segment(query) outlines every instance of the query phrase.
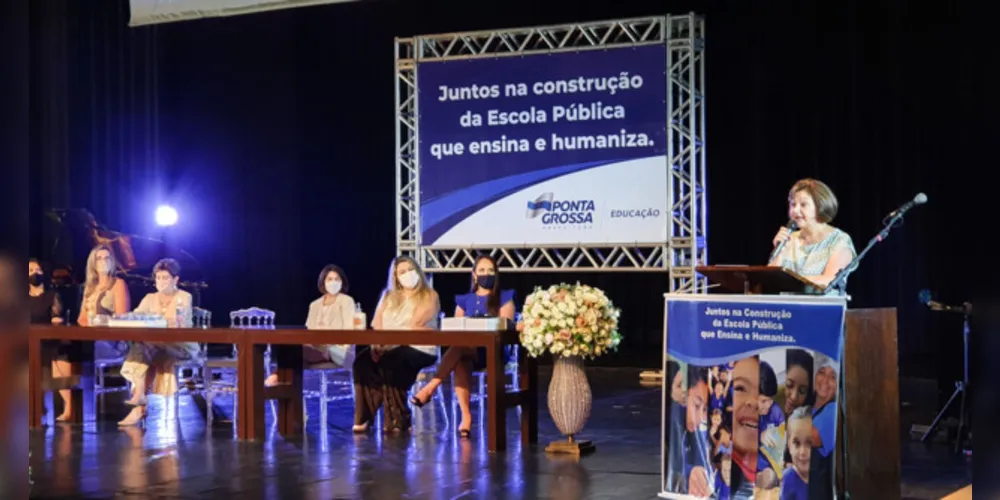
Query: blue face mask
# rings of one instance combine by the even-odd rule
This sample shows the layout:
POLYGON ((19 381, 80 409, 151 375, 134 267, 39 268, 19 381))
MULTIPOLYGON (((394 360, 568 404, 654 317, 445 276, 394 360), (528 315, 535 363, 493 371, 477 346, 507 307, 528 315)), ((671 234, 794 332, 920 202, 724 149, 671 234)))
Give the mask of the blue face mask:
POLYGON ((496 276, 494 275, 477 275, 476 280, 476 285, 484 289, 488 289, 491 290, 495 284, 496 276))

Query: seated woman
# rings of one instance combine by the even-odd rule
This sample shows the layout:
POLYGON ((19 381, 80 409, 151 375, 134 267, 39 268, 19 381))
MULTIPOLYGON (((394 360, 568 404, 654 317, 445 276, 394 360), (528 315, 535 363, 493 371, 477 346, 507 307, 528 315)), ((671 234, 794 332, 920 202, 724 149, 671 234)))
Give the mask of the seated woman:
POLYGON ((80 313, 77 322, 80 326, 90 326, 91 319, 99 315, 105 315, 110 316, 124 314, 130 310, 131 305, 129 293, 126 283, 116 277, 118 266, 115 258, 109 247, 105 245, 97 245, 89 254, 86 266, 84 290, 80 313))
MULTIPOLYGON (((84 287, 77 324, 81 326, 92 326, 91 321, 99 315, 111 316, 125 314, 132 308, 129 290, 125 281, 117 277, 119 266, 114 254, 109 246, 101 244, 94 247, 88 256, 85 270, 84 287)), ((128 352, 128 343, 119 341, 96 341, 93 346, 94 359, 120 358, 128 352)), ((67 408, 67 412, 72 415, 73 408, 67 408)))
MULTIPOLYGON (((120 374, 132 384, 131 399, 125 403, 135 407, 126 418, 118 423, 122 426, 135 425, 146 416, 146 397, 147 391, 166 397, 173 396, 177 391, 177 381, 173 363, 179 360, 186 360, 194 358, 199 355, 199 344, 194 342, 161 343, 145 342, 133 342, 120 374)), ((153 274, 157 291, 146 295, 134 312, 161 315, 167 320, 168 328, 189 328, 193 326, 191 294, 178 288, 180 267, 175 259, 161 259, 153 268, 153 274)))
MULTIPOLYGON (((353 320, 355 309, 355 300, 345 293, 348 289, 346 274, 338 265, 330 264, 323 268, 319 275, 317 286, 322 295, 310 304, 306 324, 308 330, 345 330, 354 329, 353 320)), ((350 366, 353 362, 354 345, 308 345, 303 347, 303 363, 310 364, 330 362, 340 366, 350 366)), ((272 353, 279 368, 287 365, 287 355, 297 346, 272 345, 272 353)), ((273 372, 265 381, 265 386, 274 386, 279 383, 278 374, 273 372)))
MULTIPOLYGON (((30 324, 35 325, 58 325, 63 323, 63 308, 58 295, 55 290, 46 286, 44 272, 38 259, 33 258, 28 261, 29 301, 30 324)), ((53 354, 51 365, 52 377, 62 378, 71 376, 71 362, 83 362, 83 357, 80 348, 83 344, 66 341, 56 342, 46 342, 46 349, 53 354)), ((68 421, 73 417, 73 409, 70 397, 70 389, 59 390, 64 410, 55 420, 59 422, 68 421)))
MULTIPOLYGON (((469 293, 456 296, 455 317, 503 317, 513 322, 515 311, 515 295, 513 290, 501 290, 496 262, 489 255, 482 255, 477 258, 472 275, 471 289, 469 293)), ((445 377, 454 372, 455 393, 462 413, 462 419, 458 429, 460 436, 464 438, 469 437, 472 420, 470 405, 471 400, 470 387, 472 370, 485 368, 485 348, 450 347, 442 357, 434 378, 417 394, 410 401, 414 406, 421 407, 428 402, 445 377)))
MULTIPOLYGON (((419 372, 436 361, 437 346, 415 345, 373 345, 358 352, 353 365, 355 385, 355 403, 354 432, 365 432, 380 407, 385 407, 385 430, 397 432, 410 429, 410 413, 406 397, 419 372)), ((435 329, 440 306, 438 294, 429 286, 424 275, 415 261, 408 256, 399 256, 391 263, 386 287, 383 292, 373 318, 372 325, 374 329, 395 330, 435 329)))

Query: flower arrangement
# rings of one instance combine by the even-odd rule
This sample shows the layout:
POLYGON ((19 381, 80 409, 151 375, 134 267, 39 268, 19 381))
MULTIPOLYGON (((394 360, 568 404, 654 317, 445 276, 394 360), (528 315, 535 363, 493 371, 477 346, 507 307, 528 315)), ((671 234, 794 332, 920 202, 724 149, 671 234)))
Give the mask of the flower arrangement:
POLYGON ((517 326, 522 344, 532 357, 539 357, 547 351, 556 356, 579 356, 585 359, 593 359, 611 350, 616 350, 621 340, 621 336, 617 329, 620 312, 602 290, 587 285, 562 283, 543 289, 539 286, 526 298, 520 321, 517 326))

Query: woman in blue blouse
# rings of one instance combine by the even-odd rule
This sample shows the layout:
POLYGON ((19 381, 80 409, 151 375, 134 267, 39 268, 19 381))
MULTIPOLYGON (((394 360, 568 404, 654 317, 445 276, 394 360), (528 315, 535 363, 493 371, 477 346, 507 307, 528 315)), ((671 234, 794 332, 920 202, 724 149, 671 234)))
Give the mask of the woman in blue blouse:
MULTIPOLYGON (((456 296, 456 306, 455 317, 503 317, 512 322, 515 314, 515 299, 513 290, 500 290, 499 279, 496 263, 493 258, 487 255, 482 255, 477 258, 472 275, 471 292, 456 296)), ((465 438, 469 437, 472 419, 470 405, 471 401, 470 386, 472 370, 485 368, 485 348, 450 347, 440 360, 437 372, 432 380, 410 400, 411 404, 420 407, 427 403, 444 378, 454 372, 455 391, 462 414, 462 419, 458 429, 461 437, 465 438)))

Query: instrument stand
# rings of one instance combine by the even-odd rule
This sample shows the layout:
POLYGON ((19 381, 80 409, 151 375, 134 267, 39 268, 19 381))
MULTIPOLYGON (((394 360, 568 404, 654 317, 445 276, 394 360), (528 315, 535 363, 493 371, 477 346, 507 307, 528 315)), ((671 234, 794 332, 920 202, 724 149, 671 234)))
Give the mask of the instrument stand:
MULTIPOLYGON (((959 401, 959 408, 958 427, 955 439, 955 453, 962 453, 962 447, 966 439, 966 433, 970 433, 969 424, 969 408, 967 404, 967 393, 969 386, 969 335, 970 331, 969 322, 969 313, 964 314, 963 331, 963 380, 956 382, 954 392, 939 412, 922 437, 920 442, 925 442, 934 432, 946 413, 958 397, 959 401)), ((969 444, 971 448, 971 438, 969 444)))

